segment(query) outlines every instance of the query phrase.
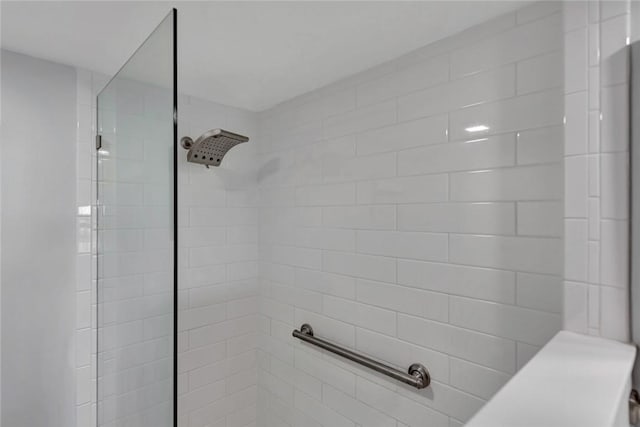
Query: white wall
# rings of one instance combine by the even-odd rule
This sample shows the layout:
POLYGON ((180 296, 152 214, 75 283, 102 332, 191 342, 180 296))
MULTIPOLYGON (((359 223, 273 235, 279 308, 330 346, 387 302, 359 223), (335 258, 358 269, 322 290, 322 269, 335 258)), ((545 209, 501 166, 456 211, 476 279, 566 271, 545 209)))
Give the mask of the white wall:
POLYGON ((96 371, 96 289, 95 218, 96 188, 95 179, 96 169, 95 146, 95 93, 106 84, 106 77, 94 74, 86 70, 78 69, 76 82, 77 116, 76 155, 76 240, 77 266, 76 289, 76 397, 77 427, 95 427, 96 371))
POLYGON ((566 124, 565 131, 565 281, 564 328, 576 332, 625 341, 629 340, 629 283, 628 270, 629 208, 628 73, 629 69, 627 44, 630 33, 630 1, 591 1, 587 2, 566 2, 564 11, 566 124))
POLYGON ((70 426, 75 424, 75 378, 74 374, 75 284, 75 176, 74 171, 76 124, 75 72, 73 68, 2 50, 2 250, 2 424, 6 426, 70 426))
MULTIPOLYGON (((207 169, 203 166, 186 162, 186 151, 179 151, 179 300, 179 426, 203 426, 211 424, 246 425, 255 419, 256 383, 257 378, 255 356, 258 302, 257 283, 258 268, 255 157, 257 143, 255 114, 188 96, 179 96, 179 134, 195 137, 209 129, 219 127, 244 134, 251 138, 250 143, 237 146, 228 154, 220 167, 207 169)), ((95 200, 96 161, 93 137, 95 130, 95 98, 108 79, 104 76, 80 69, 78 75, 78 210, 78 259, 79 267, 77 336, 78 342, 78 426, 89 427, 95 424, 95 300, 95 265, 96 235, 84 208, 95 200)))
POLYGON ((457 426, 465 422, 562 326, 563 104, 562 4, 543 2, 492 21, 354 77, 283 104, 260 115, 260 168, 259 173, 262 316, 260 324, 258 425, 319 426, 457 426), (290 338, 292 330, 310 322, 318 335, 405 369, 412 362, 425 363, 434 379, 429 389, 417 391, 290 338), (465 128, 485 124, 489 130, 470 134, 465 128))
POLYGON ((188 135, 195 139, 207 130, 221 128, 248 136, 250 141, 235 147, 226 155, 220 167, 207 168, 201 165, 186 162, 187 151, 179 148, 179 254, 180 258, 179 331, 179 422, 181 427, 230 426, 240 427, 254 423, 256 415, 256 386, 257 378, 256 355, 258 317, 258 218, 255 175, 256 151, 258 144, 255 114, 188 96, 182 96, 179 105, 179 137, 188 135))
MULTIPOLYGON (((615 199, 619 207, 620 174, 606 181, 606 158, 624 157, 624 149, 601 155, 592 148, 593 131, 604 141, 601 131, 585 118, 598 114, 601 96, 625 82, 603 80, 602 63, 588 62, 587 40, 596 40, 603 53, 621 48, 621 17, 627 13, 619 4, 570 2, 564 17, 566 54, 583 53, 568 59, 562 82, 562 29, 558 3, 537 4, 262 113, 259 132, 252 114, 191 97, 180 98, 180 136, 219 127, 248 134, 252 141, 232 149, 221 168, 209 170, 180 160, 181 295, 180 370, 181 426, 315 425, 411 425, 424 422, 457 425, 472 415, 560 326, 563 214, 566 222, 565 328, 622 339, 626 336, 624 284, 605 284, 599 272, 608 252, 596 251, 599 243, 621 247, 622 235, 615 239, 584 238, 584 230, 604 232, 607 224, 625 224, 614 208, 603 218, 571 213, 575 206, 615 199), (433 372, 434 386, 419 393, 296 342, 289 333, 309 319, 319 335, 332 338, 401 367, 420 360, 433 372), (463 145, 467 113, 493 121, 486 141, 463 145), (562 137, 567 137, 565 203, 563 207, 562 137), (562 86, 566 86, 566 136, 562 126, 562 86), (566 275, 587 268, 582 280, 566 275), (588 183, 601 182, 596 196, 588 183), (571 246, 577 229, 580 247, 571 246), (574 203, 581 193, 587 201, 574 203), (497 178, 483 183, 478 177, 497 178)), ((94 423, 95 321, 95 283, 92 268, 91 219, 80 209, 76 219, 78 264, 77 275, 76 366, 78 426, 87 427, 94 423)), ((106 78, 79 69, 77 83, 77 146, 64 147, 77 162, 76 208, 91 205, 95 168, 92 102, 106 78)), ((57 75, 65 68, 50 63, 40 71, 57 75)), ((3 168, 2 206, 6 207, 7 176, 3 168)), ((3 221, 3 255, 7 253, 7 224, 3 221)), ((2 325, 7 328, 5 299, 3 295, 2 325)), ((67 177, 70 168, 54 171, 67 177)), ((2 262, 3 289, 7 272, 2 262)), ((2 356, 8 351, 3 335, 2 356)))

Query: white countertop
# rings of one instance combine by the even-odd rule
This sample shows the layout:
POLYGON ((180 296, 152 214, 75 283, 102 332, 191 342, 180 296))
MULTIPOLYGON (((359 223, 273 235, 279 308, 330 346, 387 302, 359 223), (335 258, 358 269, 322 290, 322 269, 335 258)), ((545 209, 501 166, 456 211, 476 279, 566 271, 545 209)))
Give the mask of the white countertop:
POLYGON ((631 372, 634 364, 636 350, 634 346, 614 341, 561 331, 488 402, 465 426, 470 427, 602 427, 628 425, 628 411, 627 406, 631 372))

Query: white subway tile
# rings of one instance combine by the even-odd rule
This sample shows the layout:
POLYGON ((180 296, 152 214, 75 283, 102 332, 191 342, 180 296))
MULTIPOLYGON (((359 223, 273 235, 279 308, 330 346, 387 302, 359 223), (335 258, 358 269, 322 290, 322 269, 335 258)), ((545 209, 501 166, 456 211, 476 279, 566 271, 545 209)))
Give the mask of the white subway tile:
POLYGON ((588 100, 586 92, 577 92, 565 96, 565 155, 587 154, 588 150, 588 135, 587 131, 588 123, 588 100))
POLYGON ((366 280, 357 280, 357 300, 365 304, 371 305, 426 318, 446 322, 448 319, 448 295, 440 293, 425 291, 407 287, 366 280))
POLYGON ((295 354, 295 367, 338 389, 339 390, 352 396, 355 396, 355 375, 328 360, 322 359, 319 354, 314 354, 296 349, 295 354))
POLYGON ((321 399, 322 392, 321 390, 322 384, 319 380, 296 368, 291 364, 283 362, 277 358, 272 358, 270 365, 270 372, 277 377, 292 385, 318 400, 321 399))
POLYGON ((629 182, 630 178, 629 173, 629 157, 628 153, 607 153, 600 156, 601 175, 600 185, 601 183, 601 217, 604 219, 627 219, 629 214, 629 182))
POLYGON ((498 167, 513 166, 515 162, 515 134, 510 134, 502 135, 461 142, 442 144, 420 148, 407 150, 398 153, 398 175, 413 175, 494 168, 498 167))
POLYGON ((303 289, 299 289, 296 287, 287 286, 276 284, 271 285, 271 297, 281 302, 303 309, 320 313, 322 310, 322 301, 323 297, 321 294, 303 289))
POLYGON ((450 325, 400 314, 398 314, 398 337, 404 340, 474 362, 506 372, 511 373, 515 371, 515 342, 501 338, 450 325))
POLYGON ((357 89, 357 98, 359 106, 370 104, 394 97, 412 92, 442 83, 448 81, 449 71, 449 59, 447 55, 443 55, 417 63, 358 86, 357 89))
MULTIPOLYGON (((589 81, 588 102, 588 107, 592 110, 600 109, 600 92, 599 88, 600 82, 600 67, 589 67, 589 81)), ((589 118, 590 124, 591 126, 591 118, 589 118)), ((595 111, 589 113, 595 113, 595 111)))
POLYGON ((94 351, 94 347, 92 347, 93 335, 93 331, 89 328, 84 328, 86 329, 81 329, 76 332, 76 366, 79 367, 90 365, 92 352, 94 351))
POLYGON ((323 249, 347 251, 355 251, 355 246, 356 235, 355 231, 341 228, 300 227, 295 228, 295 244, 303 247, 323 249))
POLYGON ((527 272, 551 274, 560 274, 562 270, 562 242, 558 239, 522 237, 511 237, 468 235, 450 235, 450 261, 454 263, 486 267, 501 268, 527 272))
POLYGON ((447 141, 448 125, 448 116, 444 114, 442 115, 434 116, 396 124, 357 135, 357 152, 360 156, 383 152, 395 151, 407 148, 417 147, 427 145, 443 143, 447 141))
POLYGON ((589 153, 599 153, 600 149, 600 116, 599 111, 589 111, 589 153))
POLYGON ((94 375, 90 366, 84 366, 86 367, 77 368, 75 371, 76 387, 76 405, 84 404, 88 403, 92 401, 93 393, 93 386, 96 382, 92 381, 94 375))
POLYGON ((377 308, 372 306, 330 296, 323 296, 323 313, 327 316, 344 322, 389 335, 394 336, 396 332, 396 317, 395 312, 388 310, 377 308))
MULTIPOLYGON (((189 228, 182 228, 180 231, 180 243, 181 247, 211 246, 218 245, 223 245, 227 243, 226 233, 226 227, 191 227, 189 228)), ((120 242, 118 242, 119 247, 121 248, 120 242)))
POLYGON ((442 40, 437 43, 433 43, 417 50, 415 53, 422 57, 429 57, 451 51, 458 48, 467 46, 471 43, 487 39, 496 34, 501 33, 506 30, 514 27, 516 23, 516 13, 508 13, 492 19, 481 25, 468 28, 457 34, 442 40))
MULTIPOLYGON (((600 162, 600 156, 590 155, 588 158, 588 194, 590 198, 596 198, 600 196, 600 169, 601 171, 600 162)), ((591 207, 589 207, 589 217, 591 217, 591 207)))
POLYGON ((334 411, 320 402, 308 396, 302 392, 296 390, 294 396, 294 404, 295 408, 306 414, 323 425, 328 425, 338 427, 355 427, 354 422, 334 411))
POLYGON ((565 66, 564 93, 571 93, 582 90, 588 89, 588 44, 587 27, 585 26, 566 33, 564 36, 564 62, 565 66))
POLYGON ((520 24, 536 20, 553 14, 562 11, 562 5, 557 2, 541 1, 520 9, 516 12, 517 16, 517 23, 520 24))
POLYGON ((564 163, 565 187, 570 190, 565 191, 565 199, 564 203, 565 209, 565 216, 571 218, 586 218, 588 211, 588 156, 573 156, 571 157, 566 157, 564 163))
POLYGON ((218 304, 216 305, 188 309, 180 312, 179 330, 184 331, 194 329, 203 326, 216 323, 225 320, 227 313, 225 304, 218 304))
POLYGON ((600 313, 600 286, 594 285, 590 285, 588 289, 588 328, 600 328, 601 324, 600 313))
POLYGON ((629 282, 628 268, 629 258, 628 253, 629 227, 628 221, 601 220, 601 257, 600 262, 601 284, 623 288, 627 287, 629 282))
POLYGON ((356 280, 352 277, 339 275, 318 271, 302 269, 295 269, 295 286, 324 294, 354 299, 356 294, 356 280))
POLYGON ((96 409, 95 404, 89 403, 85 403, 77 407, 76 414, 77 425, 80 426, 92 427, 96 427, 96 409))
POLYGON ((506 271, 460 265, 412 261, 400 259, 398 263, 398 283, 413 287, 492 301, 511 303, 515 302, 515 273, 506 271))
POLYGON ((278 399, 288 406, 293 404, 294 387, 277 376, 261 370, 259 377, 258 385, 266 388, 270 392, 274 394, 278 399))
POLYGON ((450 186, 451 200, 458 201, 496 201, 519 200, 556 200, 561 199, 563 190, 558 184, 561 180, 561 167, 554 165, 531 166, 469 172, 455 173, 450 176, 450 186))
POLYGON ((177 370, 182 373, 195 369, 223 360, 226 356, 226 343, 218 343, 216 344, 207 346, 187 351, 181 353, 178 361, 179 365, 177 370))
POLYGON ((189 340, 191 348, 195 348, 219 342, 235 336, 250 333, 256 331, 257 324, 255 316, 245 316, 245 317, 229 320, 189 331, 189 340))
POLYGON ((76 325, 78 329, 83 328, 87 328, 91 327, 91 291, 84 291, 76 293, 76 305, 77 309, 76 314, 76 325))
POLYGON ((451 368, 450 384, 455 387, 485 399, 489 399, 510 379, 510 375, 456 358, 450 358, 451 368))
POLYGON ((625 342, 629 341, 629 292, 625 289, 615 288, 605 286, 601 287, 600 301, 601 315, 600 332, 603 337, 625 342))
POLYGON ((324 227, 334 227, 356 229, 393 230, 396 225, 396 208, 393 206, 355 206, 353 207, 326 207, 322 208, 322 218, 324 227))
POLYGON ((380 410, 409 425, 418 425, 425 424, 436 427, 446 427, 448 424, 448 417, 444 414, 422 405, 415 401, 400 395, 393 390, 386 388, 358 376, 357 381, 357 398, 367 404, 380 410))
POLYGON ((511 98, 500 101, 469 107, 450 113, 450 125, 449 134, 452 139, 463 139, 469 137, 468 128, 480 125, 487 127, 489 133, 501 133, 562 124, 564 113, 564 104, 561 91, 554 89, 511 98))
POLYGON ((393 100, 375 104, 360 108, 356 110, 329 117, 324 120, 324 137, 331 138, 361 132, 389 125, 396 122, 396 102, 393 100))
POLYGON ((564 152, 564 139, 563 128, 558 126, 520 131, 517 135, 517 164, 556 163, 562 161, 562 157, 564 152))
POLYGON ((315 186, 299 187, 296 191, 296 202, 298 205, 309 206, 336 205, 349 205, 355 203, 355 185, 350 182, 345 184, 331 184, 315 186))
POLYGON ((543 53, 556 50, 562 39, 561 14, 555 14, 546 18, 516 27, 476 43, 472 43, 465 47, 452 53, 451 58, 451 74, 455 77, 503 64, 520 60, 543 53))
POLYGON ((626 45, 626 36, 629 32, 618 25, 626 25, 627 17, 620 17, 602 24, 600 33, 602 38, 606 37, 612 33, 616 33, 616 40, 611 44, 602 42, 602 52, 600 66, 600 84, 604 87, 620 84, 624 84, 629 81, 630 73, 630 60, 629 49, 626 45), (611 51, 605 53, 605 49, 611 51))
MULTIPOLYGON (((272 323, 275 320, 289 324, 294 324, 295 307, 268 297, 262 294, 260 301, 260 313, 272 319, 272 323)), ((252 330, 247 331, 241 331, 244 333, 252 332, 252 330)))
POLYGON ((436 410, 449 414, 454 419, 467 421, 485 404, 485 400, 479 398, 447 385, 437 382, 433 382, 431 386, 434 395, 430 396, 412 393, 408 390, 403 388, 399 388, 398 392, 404 395, 436 410))
POLYGON ((194 267, 201 267, 211 265, 224 263, 254 260, 258 260, 257 245, 228 245, 226 246, 213 246, 195 247, 189 248, 189 266, 194 267))
POLYGON ((563 205, 559 202, 517 202, 517 213, 518 235, 546 237, 562 237, 563 229, 563 205))
POLYGON ((417 205, 398 205, 397 209, 398 223, 398 229, 404 231, 420 231, 488 234, 515 234, 515 205, 511 203, 432 203, 417 205))
POLYGON ((395 259, 386 257, 340 252, 325 251, 323 254, 323 269, 331 273, 343 274, 349 276, 364 278, 386 282, 394 282, 396 277, 396 263, 395 259))
POLYGON ((418 259, 432 261, 447 261, 448 246, 447 235, 442 233, 403 232, 384 231, 357 231, 357 248, 358 252, 368 254, 413 259, 418 259))
POLYGON ((435 380, 444 382, 448 381, 449 375, 449 357, 446 353, 435 351, 425 347, 407 343, 396 338, 385 335, 361 328, 356 328, 356 346, 358 350, 367 354, 374 355, 377 359, 382 360, 397 366, 409 366, 417 361, 427 366, 431 376, 435 380))
POLYGON ((528 308, 556 313, 562 313, 563 282, 560 276, 543 275, 526 273, 517 273, 517 305, 528 308))
POLYGON ((587 220, 583 219, 565 219, 564 226, 565 226, 564 237, 564 275, 565 279, 585 282, 588 278, 588 227, 587 220))
POLYGON ((559 50, 553 52, 525 60, 517 63, 517 94, 523 94, 552 88, 561 87, 563 84, 563 52, 559 50))
MULTIPOLYGON (((628 26, 627 22, 628 18, 625 14, 612 19, 603 20, 600 25, 600 32, 601 54, 602 61, 606 63, 609 58, 617 54, 622 50, 626 49, 628 32, 628 26)), ((626 3, 613 1, 612 3, 626 3)), ((608 1, 601 3, 609 3, 608 1)))
POLYGON ((358 204, 384 204, 407 203, 419 203, 443 201, 447 200, 448 196, 448 178, 446 174, 424 176, 394 178, 372 181, 359 182, 357 185, 357 200, 358 204))
POLYGON ((515 68, 512 64, 505 67, 476 74, 428 89, 422 91, 409 94, 398 99, 398 119, 402 121, 439 114, 473 105, 510 97, 515 94, 515 68))
POLYGON ((338 182, 360 180, 384 178, 392 177, 396 175, 396 153, 386 153, 377 155, 344 159, 327 159, 322 162, 323 178, 325 182, 338 182))
POLYGON ((560 315, 515 306, 458 297, 450 297, 450 323, 465 328, 478 331, 535 345, 544 345, 562 327, 562 320, 560 315))
POLYGON ((603 87, 601 90, 601 123, 600 127, 601 133, 601 147, 603 152, 628 151, 629 147, 628 133, 629 125, 628 100, 628 85, 624 84, 610 87, 603 87))
POLYGON ((563 315, 564 319, 563 324, 564 328, 574 332, 585 334, 587 333, 588 315, 588 286, 582 283, 565 281, 564 286, 564 306, 563 315))
POLYGON ((563 8, 564 25, 563 26, 564 30, 567 31, 586 26, 588 22, 589 9, 591 8, 590 2, 567 2, 562 4, 563 8))
POLYGON ((396 421, 389 416, 343 393, 328 385, 324 384, 322 392, 323 402, 325 404, 333 410, 361 425, 365 425, 368 427, 396 427, 396 421))
POLYGON ((600 19, 604 21, 610 18, 627 12, 627 2, 622 0, 614 0, 608 1, 599 2, 600 8, 600 19))

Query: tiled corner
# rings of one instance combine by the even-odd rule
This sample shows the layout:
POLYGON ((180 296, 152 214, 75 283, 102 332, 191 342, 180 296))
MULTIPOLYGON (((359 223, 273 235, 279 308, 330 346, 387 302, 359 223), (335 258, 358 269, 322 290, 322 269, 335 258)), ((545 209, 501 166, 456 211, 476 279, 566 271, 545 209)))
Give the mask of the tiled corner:
POLYGON ((582 81, 586 71, 589 84, 583 88, 573 85, 577 92, 568 91, 565 100, 566 117, 565 136, 568 156, 576 154, 576 147, 588 146, 588 164, 586 171, 574 157, 565 158, 565 329, 624 341, 628 339, 629 329, 627 321, 628 301, 628 268, 629 144, 627 132, 628 126, 628 61, 627 40, 630 35, 629 18, 631 1, 596 1, 564 2, 565 42, 565 82, 582 81), (585 104, 575 100, 587 98, 587 133, 577 132, 570 118, 583 117, 585 104), (588 225, 587 237, 578 231, 576 217, 584 218, 588 225), (573 50, 588 52, 586 64, 573 50), (585 184, 589 195, 585 199, 585 184))

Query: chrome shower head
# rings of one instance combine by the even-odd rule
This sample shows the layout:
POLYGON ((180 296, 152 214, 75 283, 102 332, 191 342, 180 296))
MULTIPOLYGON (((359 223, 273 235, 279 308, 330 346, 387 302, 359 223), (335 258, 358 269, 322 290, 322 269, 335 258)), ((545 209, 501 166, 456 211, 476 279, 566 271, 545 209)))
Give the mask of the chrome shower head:
POLYGON ((189 151, 187 155, 187 161, 208 166, 219 166, 222 160, 228 151, 236 145, 248 141, 248 137, 230 132, 220 129, 215 129, 206 132, 194 141, 189 137, 184 136, 181 140, 181 145, 189 151))

